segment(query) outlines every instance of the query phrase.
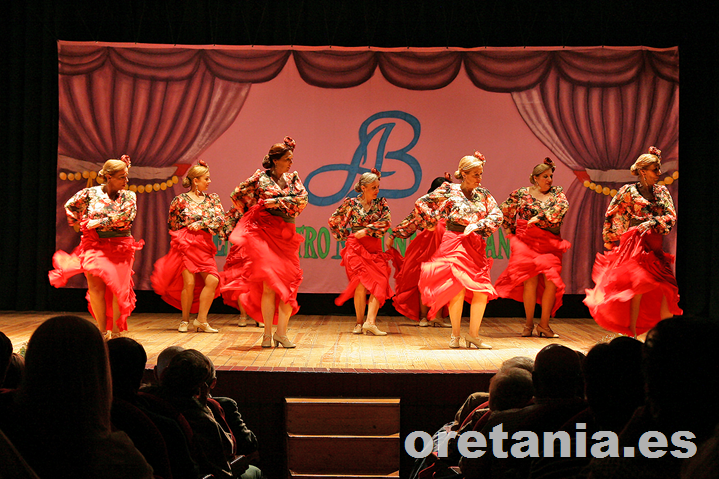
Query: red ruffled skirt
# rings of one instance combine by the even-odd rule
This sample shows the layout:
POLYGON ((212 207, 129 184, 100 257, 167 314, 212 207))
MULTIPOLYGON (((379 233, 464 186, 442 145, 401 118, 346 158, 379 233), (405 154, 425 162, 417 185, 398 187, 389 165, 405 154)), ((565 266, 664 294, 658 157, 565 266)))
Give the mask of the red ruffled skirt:
MULTIPOLYGON (((192 231, 187 228, 183 228, 177 231, 170 231, 171 239, 170 252, 155 262, 151 278, 152 289, 166 302, 176 308, 181 310, 181 293, 184 287, 182 271, 186 270, 195 275, 195 285, 191 313, 197 313, 199 308, 199 296, 205 284, 203 277, 198 273, 206 273, 220 278, 215 260, 217 249, 210 233, 204 230, 198 231, 192 231)), ((219 297, 219 287, 215 292, 215 297, 219 297)))
POLYGON ((292 306, 292 315, 298 313, 297 293, 303 278, 303 273, 300 267, 299 248, 304 238, 296 233, 295 224, 286 222, 282 218, 272 215, 263 206, 257 205, 249 209, 239 222, 230 236, 230 240, 233 244, 220 277, 221 285, 219 289, 226 304, 238 308, 238 298, 250 317, 259 322, 264 322, 261 309, 261 301, 264 282, 276 293, 275 315, 272 322, 277 323, 277 309, 281 301, 292 306))
MULTIPOLYGON (((99 238, 96 229, 84 230, 81 242, 75 250, 70 254, 60 250, 53 255, 53 265, 55 269, 49 272, 49 279, 51 284, 56 287, 63 287, 70 278, 78 274, 89 273, 103 280, 106 285, 105 299, 106 305, 106 328, 111 331, 113 327, 113 296, 117 297, 120 316, 117 322, 118 330, 123 331, 127 330, 127 319, 134 309, 136 301, 134 286, 132 266, 134 262, 135 252, 144 246, 144 240, 136 242, 132 236, 108 238, 99 238)), ((90 313, 95 317, 91 306, 89 292, 86 296, 90 313)))
MULTIPOLYGON (((527 220, 518 220, 516 234, 509 235, 511 251, 508 266, 502 273, 495 284, 495 289, 500 297, 523 302, 523 283, 530 278, 543 274, 550 281, 556 285, 556 291, 554 305, 550 313, 552 318, 561 305, 565 287, 561 278, 562 262, 562 255, 572 246, 569 242, 550 232, 534 226, 527 227, 527 220)), ((540 276, 538 283, 536 303, 540 305, 545 285, 544 278, 540 276)))
POLYGON ((355 290, 359 284, 363 285, 369 293, 377 298, 381 307, 386 301, 394 295, 389 283, 391 272, 390 261, 396 261, 399 254, 394 248, 386 252, 382 252, 382 239, 368 236, 357 239, 351 234, 346 241, 345 246, 340 253, 342 258, 341 263, 345 268, 349 283, 345 290, 335 300, 336 305, 342 305, 349 299, 353 298, 355 290))
POLYGON ((651 231, 641 234, 637 228, 631 228, 621 237, 619 246, 603 254, 597 254, 591 277, 595 283, 594 289, 587 289, 584 301, 596 323, 605 329, 629 335, 630 311, 630 302, 635 295, 643 294, 636 326, 636 333, 641 334, 649 330, 664 318, 661 314, 662 297, 666 298, 669 312, 674 315, 681 315, 682 311, 678 306, 679 297, 677 283, 670 266, 675 257, 662 251, 662 236, 651 231))
POLYGON ((393 305, 398 313, 415 321, 420 321, 420 307, 421 299, 418 285, 421 271, 421 264, 431 258, 439 247, 441 242, 445 227, 444 221, 439 221, 434 231, 423 230, 410 243, 406 250, 404 259, 401 269, 397 272, 395 284, 395 295, 393 299, 393 305))
POLYGON ((430 307, 428 317, 433 319, 438 311, 463 289, 466 289, 465 301, 471 302, 474 292, 484 293, 488 295, 488 300, 496 299, 497 294, 491 282, 490 274, 492 259, 486 256, 486 242, 480 235, 473 233, 466 235, 462 232, 448 231, 443 234, 440 246, 430 260, 421 264, 421 272, 419 282, 419 286, 422 302, 430 307))

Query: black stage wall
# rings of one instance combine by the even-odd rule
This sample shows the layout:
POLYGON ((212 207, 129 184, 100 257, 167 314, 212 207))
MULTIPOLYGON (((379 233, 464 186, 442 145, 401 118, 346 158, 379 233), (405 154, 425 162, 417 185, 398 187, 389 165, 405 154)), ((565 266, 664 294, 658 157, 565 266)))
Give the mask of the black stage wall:
MULTIPOLYGON (((83 290, 54 290, 46 279, 55 245, 55 207, 58 109, 56 40, 185 44, 252 45, 321 45, 399 47, 453 46, 458 47, 500 46, 617 46, 680 47, 681 86, 680 121, 681 170, 677 273, 683 308, 689 314, 719 318, 719 216, 716 204, 717 153, 719 149, 719 73, 717 20, 709 1, 686 2, 659 0, 536 1, 316 0, 29 0, 5 2, 0 10, 0 148, 2 212, 0 226, 0 310, 79 311, 86 307, 83 290)), ((431 430, 452 414, 471 390, 485 389, 489 376, 479 375, 469 384, 448 375, 440 378, 409 378, 403 410, 403 430, 431 430)), ((221 371, 222 392, 244 402, 244 412, 253 424, 270 415, 276 419, 260 432, 262 442, 270 449, 280 447, 275 431, 281 417, 281 397, 306 394, 318 379, 314 374, 273 377, 282 386, 264 396, 263 404, 245 396, 259 384, 268 384, 266 373, 256 372, 235 381, 221 371)), ((387 383, 397 383, 398 376, 367 377, 371 387, 353 377, 341 377, 325 382, 327 395, 395 394, 387 383)), ((300 299, 304 314, 352 314, 351 305, 337 311, 329 295, 308 295, 300 299)), ((487 316, 521 316, 521 305, 496 300, 488 306, 487 316)), ((174 311, 150 292, 139 292, 138 307, 150 311, 174 311)), ((561 310, 564 317, 583 316, 580 296, 564 300, 571 308, 561 310)), ((216 312, 225 312, 220 303, 216 312)))

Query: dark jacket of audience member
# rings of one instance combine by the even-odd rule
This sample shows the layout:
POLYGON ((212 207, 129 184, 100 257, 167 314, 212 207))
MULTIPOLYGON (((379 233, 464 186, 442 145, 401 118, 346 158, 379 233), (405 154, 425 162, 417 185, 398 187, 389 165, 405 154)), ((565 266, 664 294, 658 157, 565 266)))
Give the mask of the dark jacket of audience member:
POLYGON ((113 339, 107 342, 113 382, 113 391, 112 420, 115 427, 126 432, 154 469, 156 475, 164 478, 183 479, 198 478, 199 468, 192 458, 188 440, 180 426, 175 420, 152 411, 145 398, 138 395, 146 365, 147 356, 143 346, 131 338, 123 337, 113 339))
MULTIPOLYGON (((644 402, 644 383, 642 373, 642 343, 634 338, 624 336, 615 338, 611 342, 597 344, 589 352, 584 361, 585 394, 588 407, 566 422, 560 429, 568 433, 571 439, 571 451, 576 451, 577 423, 585 424, 582 437, 591 437, 597 431, 611 431, 618 435, 624 428, 634 413, 644 402)), ((530 472, 531 479, 545 479, 578 476, 591 460, 590 453, 583 457, 573 453, 568 457, 541 457, 533 460, 530 472)))
MULTIPOLYGON (((719 391, 719 364, 716 360, 715 344, 719 329, 719 323, 710 320, 675 317, 659 322, 647 335, 643 349, 643 369, 646 398, 645 406, 637 410, 619 437, 620 451, 629 446, 637 450, 639 439, 646 431, 659 431, 668 439, 668 450, 686 452, 685 448, 674 447, 671 436, 680 431, 687 431, 694 436, 691 442, 699 448, 710 438, 719 422, 719 411, 716 391, 719 391)), ((594 458, 589 465, 589 477, 596 479, 608 478, 617 479, 644 477, 679 479, 684 460, 667 451, 660 458, 646 458, 640 454, 632 458, 620 457, 594 458)), ((718 477, 715 469, 710 477, 718 477)))
POLYGON ((221 478, 230 479, 234 477, 229 461, 233 456, 233 443, 231 434, 225 431, 215 418, 209 407, 198 400, 196 396, 200 395, 201 388, 208 387, 208 381, 212 381, 212 374, 211 367, 203 354, 195 350, 189 349, 181 352, 174 356, 160 378, 160 386, 157 390, 157 394, 172 404, 188 421, 193 431, 193 440, 197 453, 196 459, 199 465, 201 474, 213 474, 217 479, 221 478))
MULTIPOLYGON (((570 348, 557 344, 552 344, 540 350, 535 359, 534 370, 532 375, 535 394, 534 404, 518 409, 512 409, 492 414, 480 432, 489 439, 493 428, 501 424, 502 428, 508 439, 503 441, 503 451, 508 452, 515 442, 511 438, 514 433, 520 431, 530 431, 535 433, 539 440, 539 451, 543 450, 542 438, 545 431, 555 432, 570 418, 586 407, 583 397, 583 382, 580 356, 570 348)), ((508 454, 506 458, 494 458, 493 448, 488 448, 484 455, 478 458, 462 458, 460 462, 461 469, 466 478, 495 477, 528 477, 531 458, 515 458, 508 454)))

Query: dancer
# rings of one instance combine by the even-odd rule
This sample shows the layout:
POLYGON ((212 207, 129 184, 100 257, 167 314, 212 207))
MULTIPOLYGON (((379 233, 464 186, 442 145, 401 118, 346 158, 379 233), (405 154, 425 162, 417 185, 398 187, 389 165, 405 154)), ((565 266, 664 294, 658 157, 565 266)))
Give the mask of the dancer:
POLYGON ((219 275, 215 260, 217 249, 211 236, 217 235, 224 240, 232 229, 226 226, 234 226, 232 216, 225 213, 219 197, 216 193, 206 193, 211 182, 209 168, 203 159, 189 169, 181 185, 190 190, 177 196, 171 202, 168 218, 171 240, 170 253, 156 261, 151 278, 152 287, 166 302, 182 311, 182 318, 178 328, 178 332, 188 332, 190 313, 197 313, 193 326, 199 331, 215 333, 219 331, 210 326, 207 319, 209 309, 214 299, 218 296, 219 275))
POLYGON ((605 216, 603 231, 604 246, 609 251, 597 255, 591 276, 596 286, 587 290, 584 302, 588 307, 592 316, 599 325, 606 329, 635 337, 649 330, 663 319, 683 314, 678 305, 679 297, 677 283, 670 266, 675 257, 662 251, 662 235, 668 234, 676 223, 676 212, 670 193, 665 186, 657 184, 661 170, 661 151, 652 145, 647 153, 640 155, 630 169, 632 174, 639 177, 639 182, 622 186, 610 203, 605 216))
MULTIPOLYGON (((419 321, 419 326, 452 327, 442 318, 428 318, 429 306, 422 303, 418 286, 422 263, 430 259, 439 246, 445 229, 445 219, 440 219, 435 226, 429 226, 417 234, 407 247, 402 265, 395 278, 395 294, 393 298, 393 305, 398 313, 414 321, 419 321)), ((445 173, 445 177, 438 177, 434 179, 427 193, 431 193, 445 182, 451 182, 450 173, 445 173)), ((392 235, 387 235, 386 246, 388 250, 392 246, 393 240, 392 235)))
POLYGON ((468 349, 472 345, 481 349, 491 349, 491 346, 478 338, 480 328, 487 302, 497 296, 490 280, 491 258, 487 258, 485 239, 497 230, 503 219, 502 213, 495 200, 487 189, 481 186, 483 168, 486 161, 481 153, 475 152, 473 156, 466 156, 461 159, 455 177, 462 180, 461 184, 443 183, 441 187, 417 200, 414 211, 393 230, 392 237, 408 238, 417 228, 434 226, 441 217, 446 220, 446 229, 439 247, 430 260, 422 264, 419 286, 423 303, 430 306, 429 317, 433 317, 443 305, 449 303, 449 312, 452 329, 449 346, 454 349, 460 347, 461 320, 464 300, 471 303, 469 335, 465 335, 465 342, 468 349))
POLYGON ((289 172, 293 162, 293 153, 296 143, 291 137, 285 137, 283 142, 272 146, 262 162, 263 170, 258 170, 234 190, 231 197, 237 210, 244 214, 230 236, 235 249, 234 260, 226 263, 221 275, 223 300, 230 306, 243 306, 252 318, 262 318, 264 323, 262 347, 267 348, 281 344, 284 348, 292 348, 296 346, 287 336, 288 319, 300 309, 296 299, 299 286, 302 281, 302 272, 299 261, 299 247, 304 238, 295 231, 295 219, 307 205, 308 195, 297 172, 289 172), (272 335, 273 321, 277 324, 276 333, 272 335))
POLYGON ((495 288, 499 296, 523 302, 526 318, 521 336, 526 337, 533 336, 535 305, 541 303, 541 319, 536 328, 539 336, 543 335, 549 338, 558 338, 549 325, 550 316, 554 316, 561 304, 565 286, 561 278, 562 255, 572 245, 560 237, 560 228, 569 205, 562 187, 552 185, 555 168, 553 161, 549 158, 545 158, 544 162, 535 166, 530 176, 532 186, 520 188, 512 192, 508 198, 501 206, 504 218, 502 226, 509 231, 511 253, 508 266, 498 279, 495 288))
POLYGON ((393 296, 389 281, 391 270, 389 263, 393 253, 382 251, 382 238, 390 226, 391 218, 386 198, 378 198, 381 173, 374 168, 369 172, 363 173, 354 188, 361 195, 351 198, 346 198, 329 219, 328 223, 333 236, 339 241, 345 241, 345 247, 341 250, 342 264, 345 268, 349 283, 346 289, 335 301, 338 306, 344 304, 350 297, 354 297, 356 320, 353 333, 358 334, 364 333, 382 337, 387 334, 376 326, 377 312, 387 299, 393 296), (367 313, 365 322, 365 308, 367 313))
POLYGON ((124 155, 119 159, 108 159, 96 176, 100 186, 84 188, 66 202, 65 209, 69 224, 82 234, 81 243, 71 254, 58 250, 53 257, 54 270, 49 272, 50 283, 56 287, 63 287, 73 275, 84 273, 87 279, 88 289, 87 297, 90 310, 106 340, 114 334, 120 334, 127 330, 127 319, 134 308, 136 299, 132 277, 135 252, 144 246, 144 241, 136 242, 131 234, 131 227, 136 215, 136 194, 128 189, 128 173, 131 163, 129 155, 124 155))

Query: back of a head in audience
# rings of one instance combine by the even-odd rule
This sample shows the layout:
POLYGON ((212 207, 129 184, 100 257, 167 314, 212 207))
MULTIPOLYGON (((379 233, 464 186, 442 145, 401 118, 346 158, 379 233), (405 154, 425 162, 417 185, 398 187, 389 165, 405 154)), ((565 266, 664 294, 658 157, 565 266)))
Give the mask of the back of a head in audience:
POLYGON ((514 408, 521 408, 527 405, 534 395, 534 390, 532 378, 532 374, 524 368, 513 367, 515 368, 502 369, 491 378, 489 389, 489 409, 493 411, 501 411, 514 408))
POLYGON ((2 385, 4 380, 6 371, 10 362, 13 351, 13 346, 11 341, 4 333, 0 331, 0 385, 2 385))
POLYGON ((109 340, 107 345, 112 377, 113 387, 113 393, 115 397, 126 398, 131 398, 136 394, 140 387, 144 375, 147 359, 147 355, 142 345, 133 339, 126 337, 122 337, 109 340))
POLYGON ((710 436, 719 421, 719 407, 717 407, 717 391, 719 391, 719 362, 716 358, 716 342, 719 335, 719 323, 705 319, 674 317, 660 322, 648 333, 644 346, 643 366, 648 404, 660 430, 667 432, 687 430, 695 434, 698 443, 710 436))
POLYGON ((498 371, 499 372, 507 369, 516 368, 524 369, 531 373, 533 372, 534 368, 534 361, 532 358, 524 356, 515 356, 503 362, 498 371))
POLYGON ((203 353, 191 348, 178 353, 174 356, 161 376, 160 384, 164 390, 173 396, 181 398, 188 398, 198 395, 203 387, 207 385, 212 378, 212 368, 203 353))
POLYGON ((587 355, 584 364, 585 392, 588 404, 602 430, 621 431, 638 407, 642 406, 644 402, 644 383, 642 373, 642 343, 632 338, 624 336, 615 338, 609 343, 601 343, 594 346, 587 355))
POLYGON ((180 346, 173 345, 166 348, 159 354, 157 359, 157 363, 154 369, 155 379, 159 384, 164 371, 176 354, 183 351, 186 349, 180 346))
POLYGON ((31 413, 32 427, 38 428, 37 435, 46 434, 50 437, 58 433, 67 438, 69 434, 79 440, 108 435, 110 431, 110 409, 112 393, 108 359, 104 340, 96 325, 80 317, 67 315, 50 318, 39 326, 29 340, 25 358, 25 378, 18 392, 18 402, 31 413))
POLYGON ((11 389, 17 389, 20 385, 24 374, 25 364, 24 357, 17 353, 13 353, 6 373, 5 379, 2 383, 2 388, 11 389))
POLYGON ((535 394, 536 398, 568 398, 583 397, 583 381, 580 358, 576 351, 559 344, 550 344, 538 352, 535 359, 533 375, 535 394))

